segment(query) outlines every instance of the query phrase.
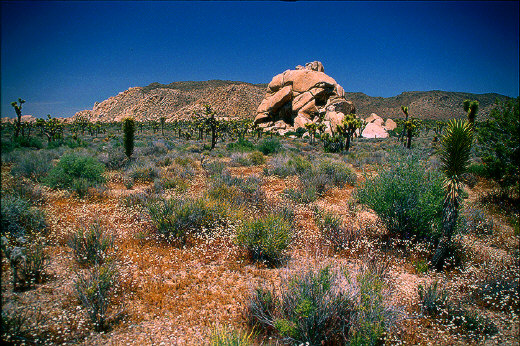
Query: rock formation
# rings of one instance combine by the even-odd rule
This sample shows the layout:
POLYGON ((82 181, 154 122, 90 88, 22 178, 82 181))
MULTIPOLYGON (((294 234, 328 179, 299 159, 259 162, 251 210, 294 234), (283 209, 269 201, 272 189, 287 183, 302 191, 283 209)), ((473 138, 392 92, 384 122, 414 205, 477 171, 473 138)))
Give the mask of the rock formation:
POLYGON ((367 138, 387 138, 389 135, 387 131, 394 130, 396 127, 396 123, 391 119, 387 119, 385 122, 381 117, 374 113, 372 113, 369 117, 365 119, 367 123, 362 133, 362 137, 367 138))
POLYGON ((302 66, 298 65, 295 70, 288 70, 275 76, 268 85, 266 95, 258 107, 255 123, 266 130, 275 130, 281 132, 293 130, 322 118, 329 132, 342 122, 345 114, 355 113, 355 108, 352 102, 346 100, 344 89, 332 78, 324 73, 324 68, 321 62, 315 61, 302 66))

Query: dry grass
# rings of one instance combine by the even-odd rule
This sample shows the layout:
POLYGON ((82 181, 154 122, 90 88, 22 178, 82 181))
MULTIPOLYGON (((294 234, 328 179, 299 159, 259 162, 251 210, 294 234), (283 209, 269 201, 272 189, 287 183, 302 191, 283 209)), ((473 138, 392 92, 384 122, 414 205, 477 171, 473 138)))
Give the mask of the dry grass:
MULTIPOLYGON (((38 326, 37 334, 48 343, 74 343, 87 345, 162 344, 200 345, 208 341, 214 325, 227 325, 244 331, 246 327, 243 315, 245 300, 252 288, 266 282, 278 286, 281 275, 289 271, 332 263, 355 269, 366 256, 381 256, 390 262, 389 280, 395 290, 391 301, 397 306, 403 307, 409 317, 388 335, 386 344, 432 344, 451 345, 480 343, 484 341, 470 339, 456 333, 434 319, 421 316, 418 307, 417 285, 427 285, 439 279, 449 292, 451 299, 465 302, 473 288, 471 284, 483 271, 498 268, 505 263, 513 264, 512 251, 519 246, 519 238, 504 221, 496 216, 497 234, 490 238, 478 238, 467 234, 460 238, 468 258, 462 267, 440 273, 432 271, 420 274, 412 263, 426 259, 429 249, 423 244, 384 244, 384 232, 373 212, 351 207, 350 200, 354 187, 334 188, 313 204, 341 216, 345 223, 353 226, 358 232, 356 241, 343 251, 335 252, 325 244, 313 220, 312 205, 296 205, 295 238, 289 249, 291 259, 285 267, 269 269, 261 265, 248 263, 240 249, 233 243, 234 227, 218 230, 211 234, 190 239, 186 247, 179 248, 157 237, 148 216, 140 208, 126 208, 119 203, 122 196, 146 191, 150 185, 140 184, 129 190, 115 178, 108 183, 106 193, 93 198, 80 200, 61 192, 46 191, 44 208, 50 228, 48 251, 51 256, 50 280, 32 290, 14 294, 9 282, 10 269, 6 259, 2 259, 2 298, 9 308, 40 308, 46 320, 38 326), (122 317, 107 333, 94 333, 73 294, 74 272, 78 270, 66 245, 67 238, 77 229, 97 220, 115 236, 116 262, 121 284, 117 292, 116 306, 123 311, 122 317)), ((499 334, 487 340, 485 344, 518 344, 518 314, 475 307, 483 314, 491 318, 499 328, 499 334)), ((283 190, 297 187, 296 177, 280 178, 267 175, 263 183, 267 204, 274 205, 284 200, 283 190)), ((190 180, 187 195, 201 197, 208 185, 208 178, 199 166, 196 176, 190 180)), ((261 173, 264 166, 229 168, 233 175, 243 177, 261 173)), ((478 185, 468 193, 472 204, 484 187, 478 185)), ((255 215, 255 210, 248 210, 245 215, 255 215)), ((9 170, 3 164, 2 177, 9 170)), ((362 179, 361 171, 357 171, 358 178, 362 179)))

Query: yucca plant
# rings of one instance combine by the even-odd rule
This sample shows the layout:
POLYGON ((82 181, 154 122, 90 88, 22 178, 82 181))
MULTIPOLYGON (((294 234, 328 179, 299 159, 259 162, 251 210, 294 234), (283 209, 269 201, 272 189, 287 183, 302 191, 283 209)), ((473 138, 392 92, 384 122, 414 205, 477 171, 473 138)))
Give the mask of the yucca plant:
POLYGON ((448 124, 445 134, 442 139, 439 154, 441 162, 441 170, 444 175, 444 184, 445 196, 443 204, 443 218, 442 235, 432 261, 432 265, 438 268, 442 267, 446 256, 457 221, 461 202, 463 189, 462 174, 465 173, 469 164, 470 154, 473 138, 473 128, 470 122, 459 120, 451 120, 448 124))
POLYGON ((466 111, 467 112, 468 122, 473 126, 479 107, 479 102, 475 100, 473 101, 468 100, 464 100, 463 105, 464 111, 466 111))

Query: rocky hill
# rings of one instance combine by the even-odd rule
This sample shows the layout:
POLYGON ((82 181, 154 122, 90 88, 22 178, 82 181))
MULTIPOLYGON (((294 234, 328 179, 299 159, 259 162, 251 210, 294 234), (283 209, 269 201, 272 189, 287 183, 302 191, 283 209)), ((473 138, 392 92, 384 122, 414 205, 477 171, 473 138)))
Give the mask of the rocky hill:
MULTIPOLYGON (((92 110, 86 110, 76 113, 74 117, 84 116, 92 121, 118 121, 127 116, 132 116, 139 121, 157 119, 165 115, 167 121, 190 118, 197 112, 202 112, 203 105, 208 104, 222 116, 254 119, 258 107, 265 95, 267 84, 255 84, 240 82, 217 80, 196 82, 192 81, 184 82, 175 82, 168 84, 153 83, 144 87, 133 87, 95 105, 92 110)), ((353 102, 358 114, 367 116, 373 112, 384 118, 402 118, 401 105, 408 106, 410 115, 422 119, 446 119, 465 116, 461 106, 464 99, 478 100, 480 104, 479 116, 484 117, 492 108, 496 98, 502 101, 509 98, 498 94, 475 94, 459 92, 431 91, 414 91, 387 98, 369 96, 363 93, 353 92, 345 92, 345 98, 353 102)))

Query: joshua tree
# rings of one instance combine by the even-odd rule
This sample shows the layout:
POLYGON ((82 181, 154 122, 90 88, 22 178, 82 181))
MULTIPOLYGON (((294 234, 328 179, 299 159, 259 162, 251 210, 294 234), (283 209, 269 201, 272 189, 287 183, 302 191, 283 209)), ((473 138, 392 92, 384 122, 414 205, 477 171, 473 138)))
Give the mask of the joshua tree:
POLYGON ((210 127, 211 131, 211 151, 215 147, 217 139, 217 132, 218 122, 215 117, 215 113, 212 109, 210 105, 206 105, 204 106, 205 108, 204 113, 207 118, 206 121, 207 125, 210 127))
POLYGON ((164 136, 164 130, 166 118, 163 116, 164 117, 160 117, 161 131, 162 136, 164 136))
POLYGON ((134 146, 134 141, 135 123, 134 119, 130 117, 123 119, 123 131, 124 135, 123 139, 125 151, 126 156, 130 159, 131 156, 133 152, 134 146))
POLYGON ((441 169, 445 176, 444 181, 445 197, 443 207, 443 216, 442 235, 432 261, 432 265, 438 269, 442 268, 446 256, 451 243, 451 239, 456 225, 460 207, 463 184, 461 179, 461 175, 466 172, 469 162, 471 149, 473 138, 473 127, 468 121, 456 120, 452 120, 447 125, 446 132, 441 141, 439 154, 441 161, 441 169))
POLYGON ((310 143, 311 145, 315 143, 315 135, 318 129, 318 124, 316 123, 307 123, 304 125, 307 130, 308 130, 310 137, 310 143))
POLYGON ((341 125, 337 125, 337 131, 341 136, 345 138, 345 144, 344 149, 348 152, 350 148, 351 139, 356 130, 361 127, 362 121, 358 118, 357 118, 355 114, 347 114, 343 119, 341 125))
POLYGON ((19 135, 21 127, 22 108, 22 104, 25 103, 25 100, 22 100, 20 97, 18 100, 18 103, 15 101, 11 103, 11 104, 15 111, 17 116, 17 120, 15 124, 15 137, 16 139, 19 135), (19 106, 18 104, 19 102, 19 106))
POLYGON ((37 119, 36 126, 40 127, 42 133, 46 135, 49 143, 58 138, 62 137, 63 133, 63 124, 59 122, 56 118, 52 118, 50 114, 47 115, 47 120, 41 119, 37 119))

